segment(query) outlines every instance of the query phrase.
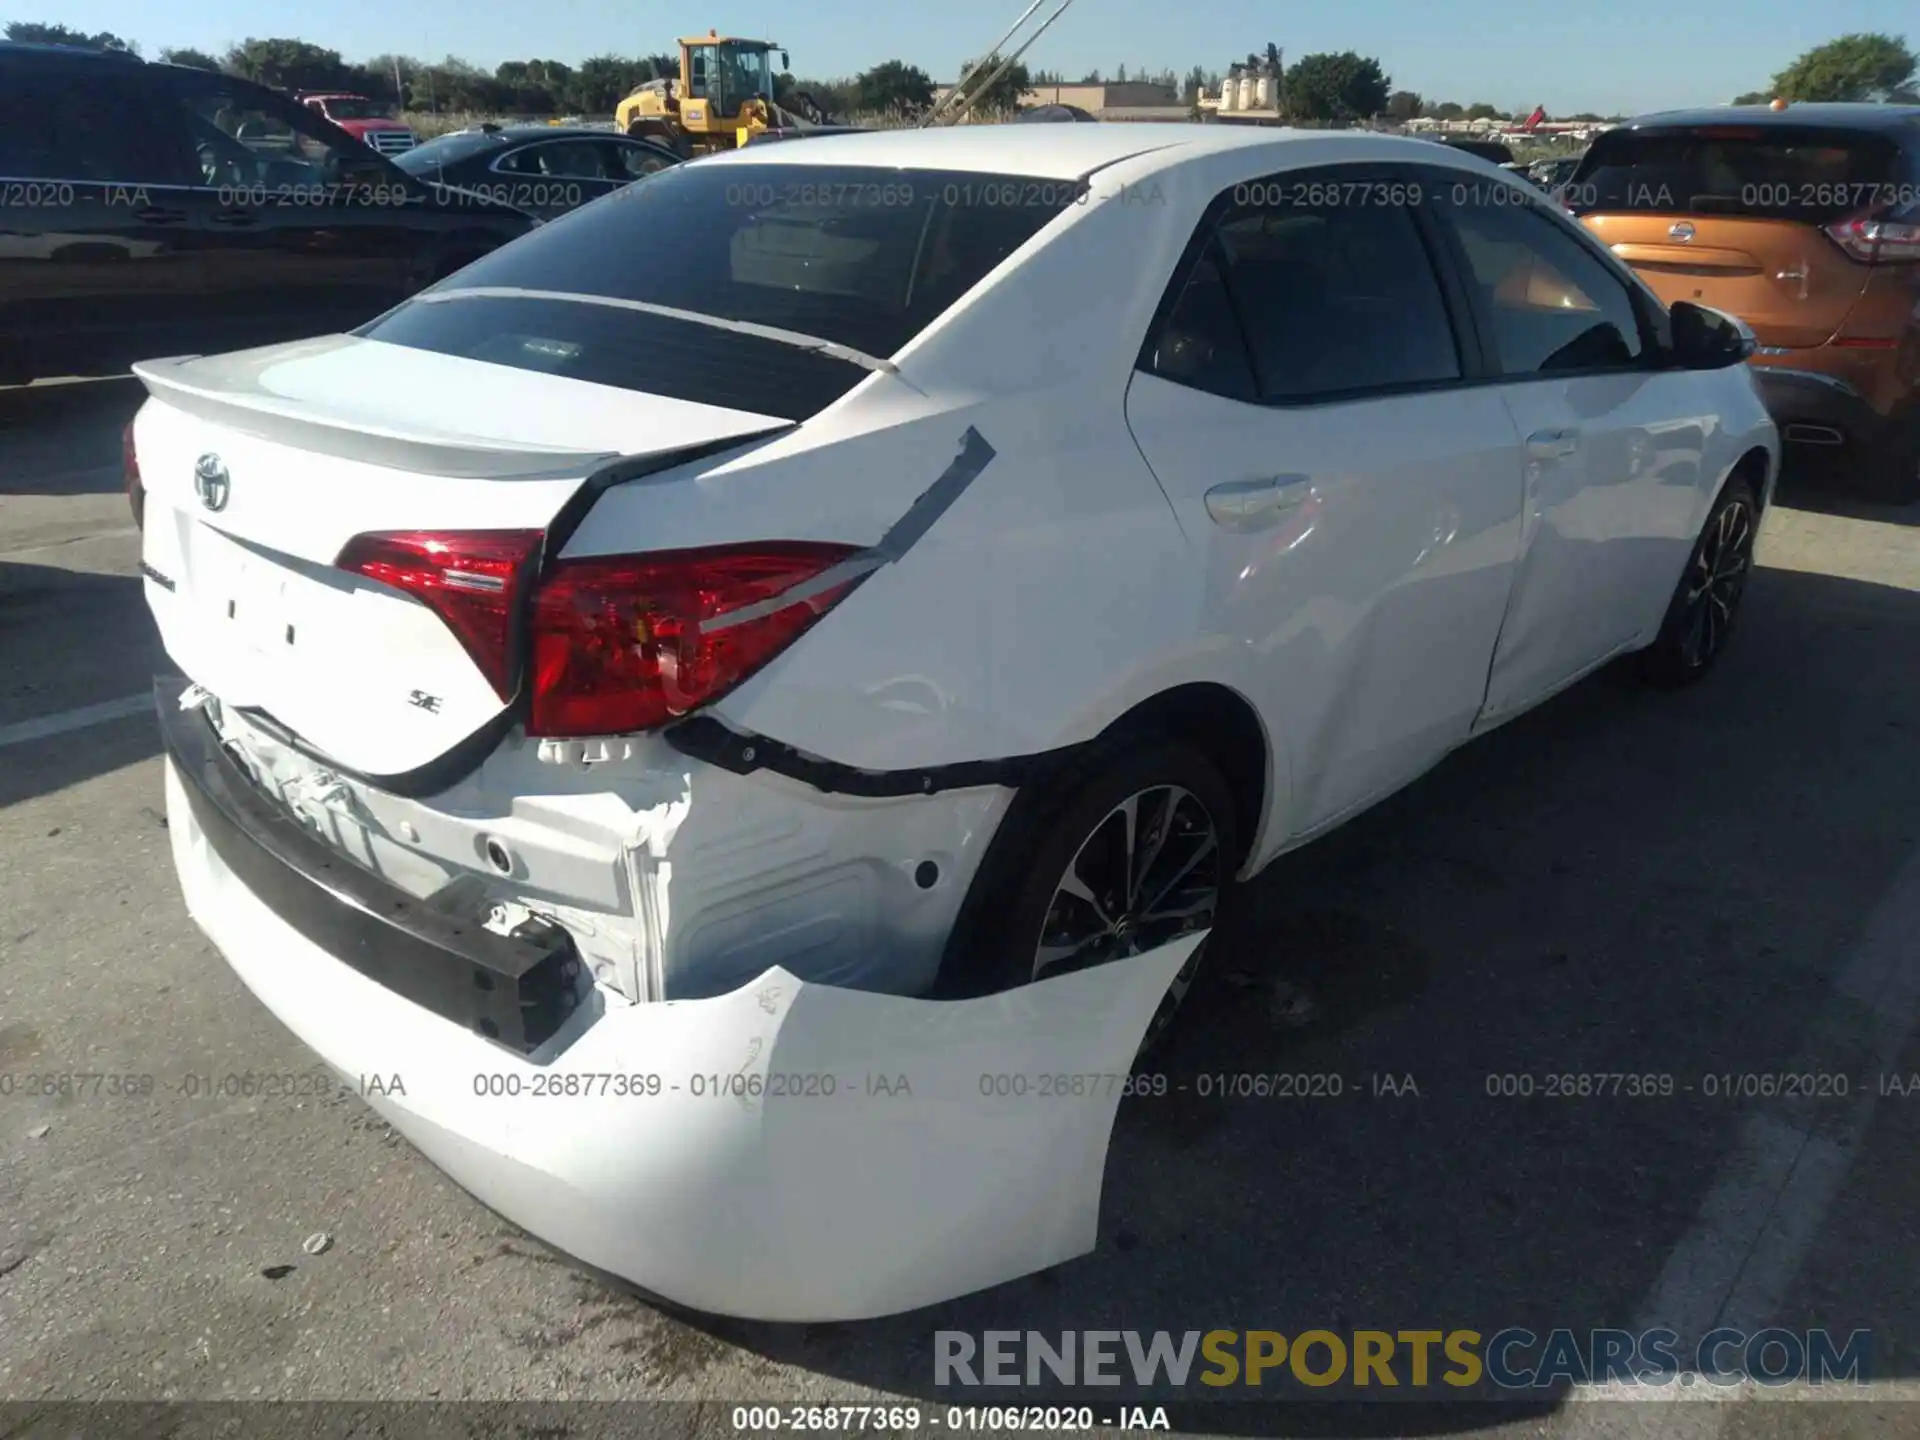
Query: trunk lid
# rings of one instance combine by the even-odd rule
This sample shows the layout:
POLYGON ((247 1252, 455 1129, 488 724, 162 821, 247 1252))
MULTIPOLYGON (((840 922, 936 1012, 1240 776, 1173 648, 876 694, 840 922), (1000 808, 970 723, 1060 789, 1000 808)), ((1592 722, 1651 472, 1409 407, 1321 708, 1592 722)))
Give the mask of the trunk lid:
POLYGON ((1563 193, 1570 209, 1668 304, 1685 300, 1722 309, 1748 322, 1763 347, 1802 348, 1823 345, 1839 331, 1867 287, 1872 268, 1849 257, 1823 230, 1843 217, 1882 208, 1878 201, 1902 194, 1903 159, 1898 145, 1884 135, 1822 127, 1730 123, 1614 131, 1598 138, 1563 193))
POLYGON ((147 594, 168 652, 187 675, 233 707, 256 711, 341 766, 371 777, 399 776, 427 765, 499 717, 507 705, 455 632, 430 607, 399 590, 335 567, 353 537, 376 532, 545 532, 591 474, 616 457, 658 456, 786 427, 780 419, 348 336, 336 336, 226 356, 145 362, 135 368, 151 395, 135 421, 134 440, 146 495, 143 555, 147 594))

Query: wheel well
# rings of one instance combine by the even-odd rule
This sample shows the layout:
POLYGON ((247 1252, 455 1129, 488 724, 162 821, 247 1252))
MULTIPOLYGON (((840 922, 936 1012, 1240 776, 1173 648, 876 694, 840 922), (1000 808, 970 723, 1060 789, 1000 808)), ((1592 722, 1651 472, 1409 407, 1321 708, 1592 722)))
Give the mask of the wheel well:
POLYGON ((1219 684, 1193 683, 1171 689, 1146 700, 1115 721, 1106 732, 1156 733, 1181 740, 1204 752, 1220 770, 1235 801, 1235 826, 1241 849, 1236 865, 1252 850, 1265 811, 1270 775, 1269 748, 1263 726, 1251 704, 1235 691, 1219 684))

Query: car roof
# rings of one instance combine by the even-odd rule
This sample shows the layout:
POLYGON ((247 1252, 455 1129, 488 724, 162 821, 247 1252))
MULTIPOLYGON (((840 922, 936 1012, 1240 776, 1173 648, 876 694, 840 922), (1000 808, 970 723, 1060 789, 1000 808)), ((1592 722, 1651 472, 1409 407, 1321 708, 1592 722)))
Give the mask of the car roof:
POLYGON ((1920 106, 1867 103, 1796 103, 1777 111, 1766 105, 1732 106, 1660 112, 1636 117, 1615 128, 1625 131, 1679 129, 1731 125, 1774 128, 1823 128, 1883 131, 1915 131, 1920 125, 1920 106))
POLYGON ((544 139, 579 138, 626 140, 630 138, 614 130, 589 126, 553 126, 542 124, 502 125, 490 130, 470 129, 448 132, 433 139, 452 138, 456 137, 491 141, 504 145, 544 139))
POLYGON ((513 142, 544 138, 588 138, 622 140, 630 138, 616 130, 583 125, 577 126, 553 126, 541 124, 506 126, 493 133, 499 138, 513 142))
POLYGON ((142 63, 142 57, 127 51, 104 50, 88 46, 79 46, 42 42, 0 40, 0 56, 16 55, 75 60, 88 60, 142 63))
POLYGON ((967 171, 1068 180, 1150 152, 1170 165, 1211 153, 1262 146, 1279 147, 1288 143, 1360 141, 1409 146, 1409 154, 1431 152, 1427 142, 1361 131, 1300 130, 1215 123, 1148 122, 1116 124, 974 124, 822 135, 805 145, 750 146, 706 156, 700 163, 832 165, 967 171))

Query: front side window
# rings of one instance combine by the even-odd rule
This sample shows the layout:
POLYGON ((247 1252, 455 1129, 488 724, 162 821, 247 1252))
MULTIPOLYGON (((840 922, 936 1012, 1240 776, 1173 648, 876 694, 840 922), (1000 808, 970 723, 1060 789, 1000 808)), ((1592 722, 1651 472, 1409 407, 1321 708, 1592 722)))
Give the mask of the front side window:
POLYGON ((1644 351, 1639 319, 1626 285, 1559 224, 1526 203, 1471 203, 1446 207, 1465 252, 1484 312, 1491 316, 1494 346, 1502 375, 1522 376, 1625 367, 1640 361, 1644 351))
POLYGON ((503 157, 496 168, 510 173, 558 178, 596 180, 612 178, 605 166, 600 144, 594 140, 548 141, 532 145, 503 157))

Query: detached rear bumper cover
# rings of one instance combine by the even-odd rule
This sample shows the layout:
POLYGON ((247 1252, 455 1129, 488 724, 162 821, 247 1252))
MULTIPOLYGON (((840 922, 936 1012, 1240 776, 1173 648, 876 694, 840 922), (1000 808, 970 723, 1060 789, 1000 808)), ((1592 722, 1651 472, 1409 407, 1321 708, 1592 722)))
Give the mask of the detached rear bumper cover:
MULTIPOLYGON (((1125 1076, 1152 1014, 1199 934, 1134 958, 973 1001, 924 1001, 805 984, 778 967, 738 991, 711 999, 625 1007, 589 991, 547 1048, 560 1054, 545 1065, 480 1037, 434 984, 421 985, 419 1001, 399 993, 405 969, 513 965, 528 957, 430 932, 402 905, 380 939, 379 876, 333 876, 363 902, 348 932, 375 954, 345 954, 309 910, 314 876, 283 877, 300 857, 248 833, 205 787, 234 763, 218 753, 193 757, 184 745, 169 756, 166 779, 171 841, 189 911, 256 996, 339 1073, 383 1081, 368 1101, 442 1169, 494 1209, 563 1250, 690 1308, 753 1319, 822 1321, 878 1317, 941 1301, 1063 1262, 1093 1248, 1107 1144, 1125 1076)), ((162 707, 170 744, 207 726, 172 701, 162 707)))

